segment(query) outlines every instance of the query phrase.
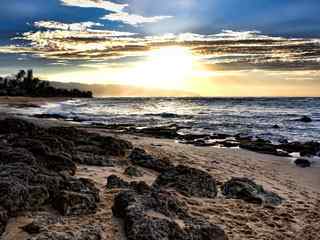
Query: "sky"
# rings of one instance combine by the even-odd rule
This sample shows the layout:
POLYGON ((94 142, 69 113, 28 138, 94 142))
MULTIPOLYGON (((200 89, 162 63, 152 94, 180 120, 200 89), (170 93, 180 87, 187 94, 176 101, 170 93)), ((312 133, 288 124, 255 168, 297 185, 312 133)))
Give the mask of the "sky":
POLYGON ((0 75, 12 74, 21 69, 33 68, 36 74, 42 78, 50 81, 75 82, 90 84, 117 84, 171 90, 179 90, 204 96, 320 96, 320 0, 163 0, 159 1, 141 0, 1 0, 0 31, 0 75))

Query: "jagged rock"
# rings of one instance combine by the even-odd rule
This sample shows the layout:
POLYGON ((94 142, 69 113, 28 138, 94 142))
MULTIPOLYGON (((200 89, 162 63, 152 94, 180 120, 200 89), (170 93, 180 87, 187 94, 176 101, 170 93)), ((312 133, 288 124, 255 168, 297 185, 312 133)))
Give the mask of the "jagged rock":
POLYGON ((137 128, 133 130, 133 132, 147 135, 155 137, 162 138, 173 139, 179 136, 179 134, 177 133, 180 129, 181 128, 174 124, 173 125, 165 126, 161 126, 142 128, 137 128))
POLYGON ((312 122, 312 119, 311 118, 307 116, 305 116, 301 117, 301 118, 296 120, 296 121, 305 122, 303 123, 308 123, 312 122))
POLYGON ((128 188, 130 187, 130 183, 123 180, 119 177, 115 175, 110 175, 107 179, 107 186, 105 186, 109 189, 120 188, 128 188))
POLYGON ((91 195, 82 193, 67 191, 62 191, 53 203, 54 207, 63 215, 69 216, 76 215, 88 214, 95 213, 96 211, 97 206, 95 198, 91 195))
POLYGON ((32 222, 22 227, 22 229, 26 232, 30 234, 38 234, 47 230, 48 229, 48 225, 60 223, 63 223, 63 221, 61 217, 51 213, 45 212, 39 212, 32 216, 33 219, 32 222))
POLYGON ((6 210, 0 206, 0 238, 2 234, 5 230, 6 224, 8 220, 8 214, 6 210))
POLYGON ((15 118, 6 118, 8 119, 0 120, 0 134, 10 134, 17 133, 21 136, 24 136, 30 133, 32 133, 38 130, 38 129, 34 124, 27 121, 15 118))
POLYGON ((292 142, 280 145, 280 148, 285 150, 286 151, 291 153, 295 152, 299 152, 302 156, 315 155, 317 155, 320 151, 320 144, 319 142, 311 141, 309 142, 302 143, 298 142, 292 142))
POLYGON ((112 167, 115 165, 115 161, 108 156, 102 155, 98 155, 94 153, 84 152, 76 151, 78 152, 75 152, 72 158, 75 162, 82 164, 96 166, 101 166, 112 167))
POLYGON ((130 166, 126 168, 124 172, 124 174, 129 176, 130 177, 141 177, 143 176, 143 172, 138 169, 138 168, 134 166, 130 166))
POLYGON ((57 231, 50 231, 48 230, 36 236, 32 237, 31 237, 27 240, 101 240, 102 238, 102 231, 100 226, 89 226, 85 225, 87 226, 80 226, 79 230, 76 229, 71 231, 63 231, 65 230, 57 231))
POLYGON ((36 114, 32 116, 34 117, 43 119, 47 118, 48 119, 55 119, 64 120, 68 118, 68 117, 58 114, 36 114))
POLYGON ((156 186, 164 187, 168 188, 172 188, 184 195, 192 197, 199 197, 212 198, 216 197, 217 193, 217 188, 215 179, 210 175, 206 172, 198 169, 181 165, 171 168, 166 171, 161 173, 156 180, 154 184, 156 186))
POLYGON ((173 167, 173 165, 169 160, 165 159, 158 159, 153 156, 148 154, 145 150, 139 148, 135 148, 131 153, 129 157, 129 158, 133 164, 138 165, 142 167, 150 169, 161 172, 164 171, 168 170, 169 168, 173 167))
POLYGON ((253 181, 247 178, 232 178, 232 179, 225 183, 222 187, 222 193, 228 198, 241 199, 248 202, 252 203, 261 204, 272 205, 276 205, 274 206, 281 204, 283 200, 283 198, 272 192, 265 191, 263 187, 260 185, 258 185, 253 181))
POLYGON ((304 159, 300 158, 294 161, 297 166, 304 168, 310 167, 311 165, 311 163, 308 159, 304 159))
POLYGON ((260 153, 266 154, 270 154, 280 156, 289 156, 287 152, 277 150, 280 148, 280 147, 273 144, 268 141, 260 139, 259 139, 255 141, 246 141, 248 140, 242 141, 240 143, 240 147, 244 149, 260 153))
POLYGON ((207 220, 193 218, 189 212, 187 206, 183 201, 179 200, 174 192, 170 192, 153 188, 142 193, 136 192, 131 190, 122 192, 115 197, 114 204, 112 209, 115 216, 124 219, 126 237, 130 240, 192 240, 226 240, 227 236, 221 228, 206 221, 207 220))

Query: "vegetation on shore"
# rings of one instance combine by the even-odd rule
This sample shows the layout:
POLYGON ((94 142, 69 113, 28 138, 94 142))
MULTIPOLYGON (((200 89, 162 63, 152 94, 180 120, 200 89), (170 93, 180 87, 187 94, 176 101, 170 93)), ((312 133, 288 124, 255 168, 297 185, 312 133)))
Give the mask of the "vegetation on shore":
POLYGON ((88 98, 92 98, 93 95, 91 91, 81 91, 77 89, 73 89, 69 90, 68 89, 58 88, 52 87, 48 81, 44 81, 33 77, 33 70, 29 70, 26 72, 25 70, 21 70, 13 77, 0 77, 0 96, 16 96, 39 97, 67 97, 88 98))

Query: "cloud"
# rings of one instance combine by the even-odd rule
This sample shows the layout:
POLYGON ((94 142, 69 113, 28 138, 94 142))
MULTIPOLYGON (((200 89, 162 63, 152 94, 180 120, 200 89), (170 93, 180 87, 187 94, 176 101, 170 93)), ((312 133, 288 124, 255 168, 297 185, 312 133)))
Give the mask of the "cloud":
POLYGON ((320 48, 319 39, 303 39, 281 38, 264 35, 257 31, 236 32, 229 30, 225 30, 220 33, 204 35, 191 33, 175 34, 168 34, 156 36, 144 36, 128 32, 113 31, 92 29, 101 25, 91 22, 69 24, 49 21, 35 23, 40 29, 34 32, 27 32, 18 38, 30 42, 30 45, 15 46, 13 45, 0 48, 0 53, 14 53, 18 54, 25 53, 46 59, 54 60, 87 61, 104 63, 108 64, 111 61, 121 61, 125 63, 130 59, 140 59, 145 57, 151 49, 170 46, 181 46, 189 49, 196 58, 203 66, 210 71, 242 71, 247 70, 262 69, 270 71, 297 70, 320 70, 319 59, 320 61, 320 48))
POLYGON ((114 21, 119 21, 124 23, 127 24, 136 26, 141 24, 148 23, 153 23, 158 22, 162 20, 172 18, 172 16, 161 16, 145 17, 138 15, 133 14, 129 14, 125 12, 120 12, 122 13, 115 13, 107 15, 101 18, 101 19, 105 20, 114 21))
POLYGON ((126 4, 120 4, 109 1, 99 0, 60 0, 64 6, 68 6, 88 8, 98 8, 106 10, 112 12, 111 14, 108 14, 100 18, 101 20, 118 21, 127 24, 131 25, 136 26, 147 23, 153 23, 158 22, 165 19, 172 18, 172 16, 159 16, 145 17, 140 15, 134 14, 130 14, 124 11, 130 5, 126 4))
POLYGON ((61 3, 65 6, 73 7, 92 8, 97 8, 104 9, 108 11, 115 12, 121 12, 129 5, 127 4, 120 4, 109 1, 99 0, 60 0, 61 3))
POLYGON ((80 31, 85 31, 90 28, 96 26, 104 26, 100 23, 90 22, 73 23, 69 24, 53 21, 39 21, 34 23, 34 26, 38 28, 54 29, 61 30, 80 31))

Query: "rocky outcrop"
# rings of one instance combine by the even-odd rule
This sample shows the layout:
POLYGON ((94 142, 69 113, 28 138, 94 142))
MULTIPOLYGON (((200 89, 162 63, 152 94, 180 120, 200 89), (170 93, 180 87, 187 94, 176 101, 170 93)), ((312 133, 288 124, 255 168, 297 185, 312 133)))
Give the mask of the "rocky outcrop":
POLYGON ((112 210, 115 216, 124 219, 125 231, 128 240, 206 240, 224 240, 228 239, 223 229, 220 227, 211 223, 206 220, 193 217, 189 212, 186 203, 178 199, 177 195, 173 192, 171 192, 154 188, 151 188, 142 192, 130 190, 122 192, 116 196, 112 210))
POLYGON ((263 187, 260 185, 258 185, 253 181, 247 178, 232 178, 232 179, 225 183, 222 187, 222 193, 228 198, 241 199, 250 203, 273 205, 275 206, 281 204, 283 200, 281 197, 276 194, 272 192, 265 191, 263 187))
POLYGON ((248 150, 265 154, 270 154, 280 156, 289 156, 289 154, 287 152, 283 151, 279 151, 280 147, 273 144, 269 141, 261 139, 259 139, 255 141, 241 141, 240 143, 240 147, 244 149, 248 150))
POLYGON ((47 230, 38 235, 29 238, 28 240, 101 240, 102 238, 102 231, 100 226, 89 226, 85 225, 87 226, 81 226, 80 230, 60 231, 51 231, 47 230))
POLYGON ((6 210, 2 207, 0 207, 0 238, 2 234, 5 230, 6 225, 8 220, 8 215, 6 210))
POLYGON ((304 168, 311 167, 311 163, 308 159, 304 159, 300 158, 298 159, 297 159, 293 162, 298 166, 304 168))
POLYGON ((312 122, 312 119, 310 117, 306 116, 302 116, 302 117, 296 120, 296 121, 305 122, 303 123, 308 123, 312 122))
POLYGON ((154 185, 160 187, 172 188, 184 195, 188 196, 197 197, 212 198, 216 197, 217 193, 217 188, 215 179, 210 175, 206 172, 198 169, 180 165, 179 166, 170 168, 166 171, 162 172, 155 181, 154 185))
POLYGON ((141 177, 143 176, 143 172, 141 170, 134 166, 130 166, 126 168, 124 172, 124 174, 130 177, 141 177))
POLYGON ((128 188, 130 187, 130 183, 123 180, 119 177, 115 175, 110 175, 107 179, 107 186, 106 184, 107 189, 122 188, 128 188))
POLYGON ((134 148, 129 157, 129 158, 133 164, 146 168, 161 172, 165 171, 173 167, 173 164, 167 159, 159 159, 149 154, 143 149, 138 148, 134 148))
MULTIPOLYGON (((28 211, 38 211, 48 206, 56 209, 63 215, 69 216, 87 214, 91 214, 96 211, 99 200, 99 191, 95 186, 93 182, 87 179, 73 177, 77 170, 76 163, 95 165, 106 165, 115 164, 116 159, 126 158, 132 148, 131 142, 87 132, 71 127, 62 127, 44 128, 20 119, 6 119, 0 121, 0 235, 4 230, 8 217, 15 217, 19 212, 28 211)), ((68 239, 69 236, 58 233, 46 233, 42 233, 35 239, 68 239)), ((41 229, 35 223, 25 229, 30 232, 37 232, 41 229)), ((71 235, 70 239, 97 239, 82 235, 71 235)), ((139 186, 136 182, 132 187, 139 186)))

